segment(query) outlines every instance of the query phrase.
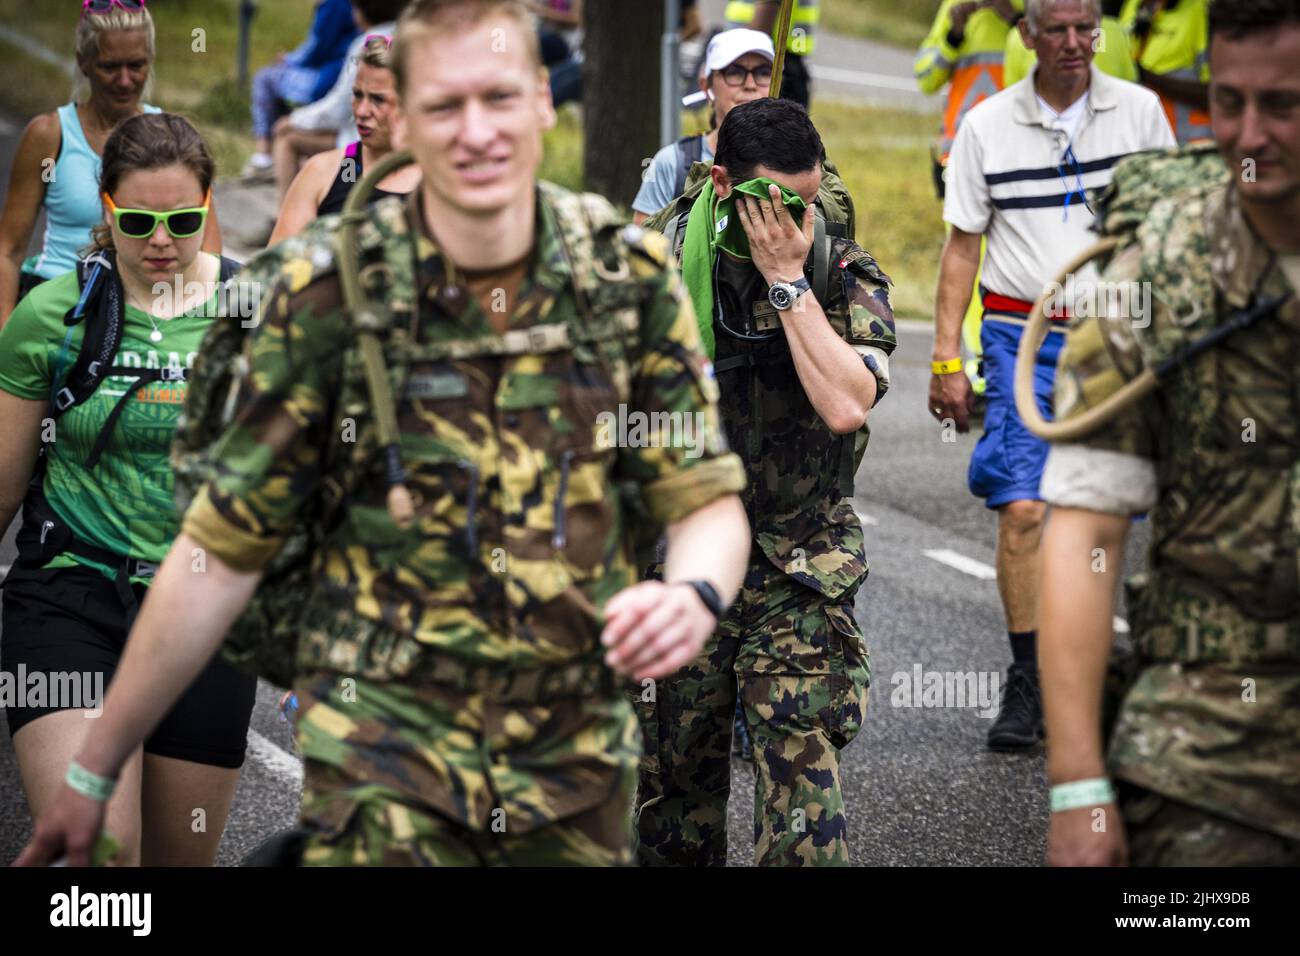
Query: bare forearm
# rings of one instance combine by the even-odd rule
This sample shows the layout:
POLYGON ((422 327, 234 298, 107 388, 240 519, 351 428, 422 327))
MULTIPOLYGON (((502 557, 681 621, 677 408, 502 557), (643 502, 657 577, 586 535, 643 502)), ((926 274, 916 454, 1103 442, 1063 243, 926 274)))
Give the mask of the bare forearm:
POLYGON ((17 302, 20 279, 20 263, 7 256, 0 255, 0 329, 5 325, 17 302))
POLYGON ((202 549, 194 539, 183 533, 177 538, 159 570, 140 611, 111 684, 101 717, 91 729, 77 760, 90 771, 115 777, 128 756, 148 735, 209 662, 226 633, 255 590, 261 575, 236 572, 202 549))
POLYGON ((969 305, 975 279, 979 266, 979 235, 959 234, 955 229, 943 248, 936 301, 934 356, 936 360, 952 359, 960 353, 962 321, 969 305))
POLYGON ((750 530, 740 499, 735 495, 726 495, 695 511, 667 528, 668 544, 663 580, 670 583, 687 580, 704 579, 711 582, 725 602, 731 603, 739 590, 749 556, 750 530))
POLYGON ((1208 84, 1197 81, 1156 74, 1143 69, 1139 78, 1143 84, 1161 94, 1182 104, 1204 111, 1209 110, 1209 88, 1208 84))
POLYGON ((1048 744, 1047 769, 1050 783, 1104 776, 1104 757, 1101 736, 1101 695, 1112 638, 1112 613, 1115 583, 1121 571, 1128 518, 1071 509, 1053 510, 1041 544, 1042 562, 1038 646, 1048 744))
POLYGON ((752 29, 771 35, 776 26, 780 10, 780 0, 758 0, 751 25, 752 29))
POLYGON ((811 293, 805 293, 790 311, 782 315, 782 321, 800 382, 812 405, 824 422, 836 433, 843 434, 860 428, 875 402, 878 383, 857 352, 839 336, 827 320, 823 309, 811 293))

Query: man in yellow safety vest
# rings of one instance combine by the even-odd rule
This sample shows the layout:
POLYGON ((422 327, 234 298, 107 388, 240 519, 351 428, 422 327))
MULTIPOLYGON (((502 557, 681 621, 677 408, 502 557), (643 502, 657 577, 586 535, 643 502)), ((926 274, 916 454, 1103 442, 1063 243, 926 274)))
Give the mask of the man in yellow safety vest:
POLYGON ((1126 0, 1120 19, 1130 31, 1141 82, 1160 96, 1170 123, 1180 144, 1211 140, 1208 93, 1210 74, 1208 58, 1208 15, 1207 0, 1126 0))

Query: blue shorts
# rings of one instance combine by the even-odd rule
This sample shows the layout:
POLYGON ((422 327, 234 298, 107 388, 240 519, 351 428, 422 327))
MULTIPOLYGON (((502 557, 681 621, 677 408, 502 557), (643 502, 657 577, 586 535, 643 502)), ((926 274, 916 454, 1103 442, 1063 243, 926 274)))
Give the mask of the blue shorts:
MULTIPOLYGON (((1039 488, 1049 446, 1026 429, 1015 407, 1014 388, 1015 359, 1024 325, 1001 321, 1000 313, 986 312, 981 330, 987 405, 984 422, 985 429, 972 455, 968 475, 968 485, 972 494, 985 499, 986 507, 995 509, 1015 500, 1041 500, 1039 488)), ((1057 360, 1066 338, 1063 329, 1049 332, 1039 352, 1035 372, 1035 394, 1040 412, 1050 420, 1057 360)))

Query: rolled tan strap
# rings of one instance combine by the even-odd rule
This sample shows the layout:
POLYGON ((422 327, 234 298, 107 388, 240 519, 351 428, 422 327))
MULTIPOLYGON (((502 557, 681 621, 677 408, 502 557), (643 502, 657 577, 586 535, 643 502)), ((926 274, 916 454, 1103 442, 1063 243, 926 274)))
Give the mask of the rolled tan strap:
POLYGON ((1120 245, 1121 239, 1112 237, 1102 240, 1081 253, 1069 263, 1039 297, 1029 315, 1018 347, 1014 380, 1016 407, 1022 421, 1033 434, 1048 441, 1065 442, 1076 440, 1094 431, 1115 418, 1118 414, 1150 393, 1157 385, 1156 375, 1148 368, 1099 404, 1066 421, 1048 422, 1039 412, 1035 396, 1034 375, 1038 352, 1047 334, 1049 320, 1046 314, 1046 305, 1053 287, 1062 287, 1070 274, 1076 273, 1093 260, 1109 254, 1120 245))

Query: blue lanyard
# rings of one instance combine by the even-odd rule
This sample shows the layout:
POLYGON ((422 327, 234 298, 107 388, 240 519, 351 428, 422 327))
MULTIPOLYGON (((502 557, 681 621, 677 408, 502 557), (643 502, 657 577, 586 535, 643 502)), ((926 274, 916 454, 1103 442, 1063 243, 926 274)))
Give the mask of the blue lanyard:
POLYGON ((1070 205, 1073 199, 1078 196, 1090 213, 1095 213, 1088 200, 1087 194, 1082 181, 1082 166, 1073 150, 1072 141, 1067 147, 1058 168, 1063 184, 1067 190, 1064 203, 1063 222, 1068 222, 1068 214, 1070 205), (1072 165, 1077 187, 1072 189, 1066 176, 1065 163, 1072 165))

